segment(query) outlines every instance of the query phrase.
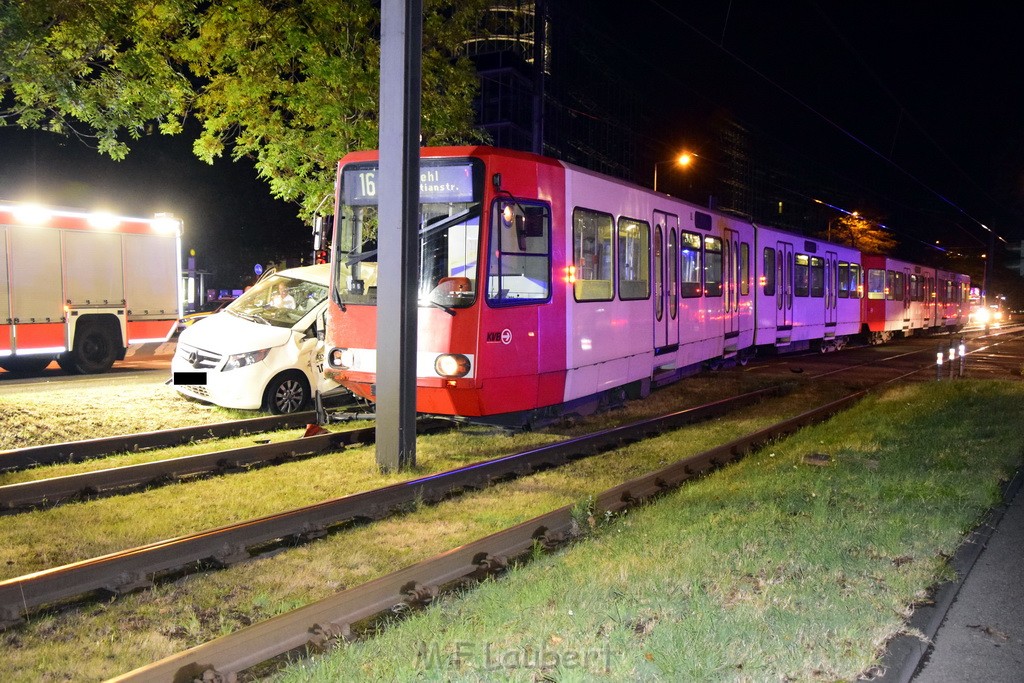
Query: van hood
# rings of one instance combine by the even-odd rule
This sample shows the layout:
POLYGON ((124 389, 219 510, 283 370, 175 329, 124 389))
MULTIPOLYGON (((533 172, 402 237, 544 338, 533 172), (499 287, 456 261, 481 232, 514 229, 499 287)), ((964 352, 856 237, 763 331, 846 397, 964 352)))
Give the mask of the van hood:
POLYGON ((181 332, 178 342, 224 355, 241 353, 280 346, 288 342, 292 335, 292 328, 280 327, 252 322, 225 312, 219 312, 201 319, 181 332))

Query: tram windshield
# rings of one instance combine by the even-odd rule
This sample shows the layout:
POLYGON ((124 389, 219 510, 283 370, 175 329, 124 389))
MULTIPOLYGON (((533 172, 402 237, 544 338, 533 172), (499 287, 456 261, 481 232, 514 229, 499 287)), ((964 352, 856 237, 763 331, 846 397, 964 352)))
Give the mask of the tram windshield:
MULTIPOLYGON (((424 159, 421 163, 420 181, 418 298, 421 306, 440 306, 444 308, 468 307, 474 302, 477 290, 477 262, 481 213, 480 162, 467 159, 424 159)), ((377 300, 378 230, 379 171, 377 162, 347 164, 342 171, 338 229, 334 245, 335 274, 334 291, 339 304, 375 305, 377 300)))

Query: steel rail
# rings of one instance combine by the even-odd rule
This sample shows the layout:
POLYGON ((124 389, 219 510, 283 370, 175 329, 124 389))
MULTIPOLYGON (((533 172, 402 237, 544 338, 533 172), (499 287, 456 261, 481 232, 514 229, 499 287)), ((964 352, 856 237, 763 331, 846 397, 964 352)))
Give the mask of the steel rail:
POLYGON ((229 437, 238 435, 301 427, 316 421, 314 410, 299 413, 244 419, 204 425, 89 439, 64 443, 43 445, 0 451, 0 471, 12 471, 43 465, 74 462, 105 456, 114 453, 178 445, 200 439, 229 437))
MULTIPOLYGON (((316 422, 316 411, 306 411, 290 414, 265 416, 194 426, 52 444, 41 445, 0 451, 0 472, 16 471, 38 466, 79 462, 118 453, 174 446, 200 440, 228 437, 286 429, 303 427, 316 422)), ((348 419, 373 419, 372 414, 353 413, 348 419)), ((344 409, 338 409, 329 413, 333 416, 348 412, 344 409)))
POLYGON ((331 526, 358 520, 376 520, 420 502, 435 503, 463 490, 482 488, 494 482, 556 466, 687 424, 716 416, 781 391, 773 387, 724 400, 514 454, 475 463, 460 468, 271 515, 32 573, 0 582, 0 628, 10 627, 40 607, 100 591, 116 595, 151 586, 157 576, 208 561, 224 567, 250 558, 249 549, 284 539, 304 540, 324 535, 331 526))
MULTIPOLYGON (((395 608, 417 607, 431 602, 447 584, 481 577, 506 567, 509 560, 538 547, 548 550, 564 544, 580 533, 571 506, 566 506, 306 606, 247 627, 114 678, 119 683, 150 681, 233 681, 240 672, 304 646, 320 649, 334 640, 348 638, 358 623, 395 608)), ((606 490, 595 498, 593 513, 595 517, 618 512, 659 495, 717 467, 736 460, 767 443, 809 425, 823 421, 861 399, 868 391, 861 391, 802 414, 606 490)))
POLYGON ((44 505, 55 505, 62 502, 124 491, 178 480, 184 477, 231 471, 255 465, 308 457, 358 443, 374 443, 375 427, 368 427, 341 432, 333 432, 279 442, 222 450, 64 476, 0 486, 0 511, 44 505))

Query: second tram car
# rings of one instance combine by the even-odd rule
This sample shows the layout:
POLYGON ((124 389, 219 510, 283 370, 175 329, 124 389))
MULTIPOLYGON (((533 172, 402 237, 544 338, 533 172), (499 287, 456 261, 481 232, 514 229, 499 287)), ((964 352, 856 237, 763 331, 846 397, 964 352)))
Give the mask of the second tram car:
MULTIPOLYGON (((873 306, 874 269, 896 273, 898 266, 867 260, 857 250, 755 224, 539 155, 486 147, 422 148, 421 152, 417 411, 426 413, 515 422, 571 410, 607 397, 644 396, 653 384, 675 380, 704 366, 732 359, 744 363, 758 348, 793 350, 814 346, 836 350, 865 329, 865 321, 890 314, 873 306)), ((359 396, 373 400, 376 376, 377 204, 378 158, 376 151, 348 154, 339 164, 325 374, 359 396)), ((931 317, 921 328, 962 325, 962 306, 944 307, 963 286, 963 277, 931 271, 936 290, 922 289, 921 297, 949 288, 949 297, 932 296, 931 317)))
POLYGON ((865 254, 863 258, 866 284, 866 295, 863 302, 862 316, 868 341, 875 343, 884 343, 896 335, 908 336, 918 331, 958 329, 967 323, 967 306, 970 283, 968 276, 902 261, 888 256, 865 254))

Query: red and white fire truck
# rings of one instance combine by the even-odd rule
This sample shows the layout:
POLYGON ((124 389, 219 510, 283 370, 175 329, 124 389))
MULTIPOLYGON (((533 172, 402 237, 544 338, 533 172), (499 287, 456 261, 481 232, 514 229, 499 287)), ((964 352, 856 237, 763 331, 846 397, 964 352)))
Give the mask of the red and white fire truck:
POLYGON ((179 289, 181 221, 162 214, 149 220, 0 201, 0 367, 10 371, 39 372, 55 359, 66 372, 95 373, 107 371, 115 360, 123 359, 129 345, 169 340, 181 312, 179 289))

